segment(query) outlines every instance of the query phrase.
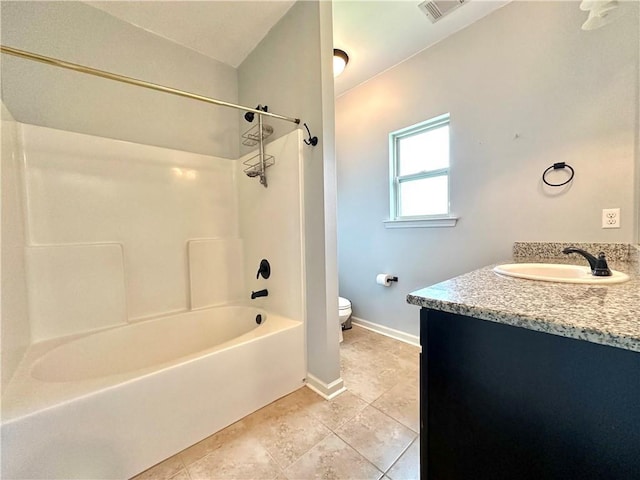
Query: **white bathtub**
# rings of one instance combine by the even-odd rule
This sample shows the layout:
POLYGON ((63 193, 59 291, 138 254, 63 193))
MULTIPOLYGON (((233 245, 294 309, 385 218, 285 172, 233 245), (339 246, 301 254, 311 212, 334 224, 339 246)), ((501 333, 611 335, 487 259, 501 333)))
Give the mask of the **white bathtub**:
POLYGON ((249 307, 225 306, 159 318, 70 339, 35 345, 31 348, 2 397, 2 478, 83 479, 121 479, 130 477, 301 386, 306 373, 303 323, 249 307), (259 326, 255 321, 259 313, 264 321, 259 326))

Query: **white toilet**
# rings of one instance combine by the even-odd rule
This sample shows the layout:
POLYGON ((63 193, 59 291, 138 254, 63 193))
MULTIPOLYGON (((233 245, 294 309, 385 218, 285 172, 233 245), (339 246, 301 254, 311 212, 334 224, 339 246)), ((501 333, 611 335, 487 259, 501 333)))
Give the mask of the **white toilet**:
POLYGON ((343 338, 342 327, 347 320, 349 319, 352 314, 351 302, 347 299, 339 296, 339 310, 338 310, 340 326, 339 331, 339 341, 342 342, 343 338))

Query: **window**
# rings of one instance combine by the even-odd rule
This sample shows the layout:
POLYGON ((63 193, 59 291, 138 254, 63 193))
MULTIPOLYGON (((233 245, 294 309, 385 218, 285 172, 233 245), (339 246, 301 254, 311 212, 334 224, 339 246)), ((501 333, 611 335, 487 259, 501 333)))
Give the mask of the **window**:
POLYGON ((394 228, 401 226, 454 226, 457 218, 450 216, 449 197, 449 114, 445 114, 413 126, 391 133, 389 137, 390 147, 390 220, 386 223, 387 227, 394 228))

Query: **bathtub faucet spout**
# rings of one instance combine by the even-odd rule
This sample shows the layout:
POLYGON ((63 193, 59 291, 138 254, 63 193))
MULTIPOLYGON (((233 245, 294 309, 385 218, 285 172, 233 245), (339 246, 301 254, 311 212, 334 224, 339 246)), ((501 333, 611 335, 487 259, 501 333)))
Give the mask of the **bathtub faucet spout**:
POLYGON ((267 289, 263 289, 263 290, 256 291, 252 291, 251 296, 251 300, 255 299, 259 297, 264 297, 268 296, 268 291, 267 289))

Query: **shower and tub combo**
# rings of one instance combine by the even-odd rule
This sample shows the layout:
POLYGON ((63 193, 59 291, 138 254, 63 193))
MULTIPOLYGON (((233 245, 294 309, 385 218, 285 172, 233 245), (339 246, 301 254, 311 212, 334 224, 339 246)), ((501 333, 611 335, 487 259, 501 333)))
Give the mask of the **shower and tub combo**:
MULTIPOLYGON (((304 301, 304 251, 301 236, 290 233, 303 230, 302 187, 305 141, 299 129, 265 144, 260 134, 255 151, 235 161, 24 124, 15 123, 15 137, 2 136, 14 153, 3 169, 21 178, 25 229, 25 269, 31 341, 2 392, 2 478, 129 478, 305 384, 306 368, 304 301), (278 167, 269 170, 269 189, 260 188, 244 168, 257 154, 259 162, 253 167, 265 188, 268 157, 279 156, 278 167)), ((157 86, 100 72, 100 76, 191 98, 199 96, 157 86)), ((232 106, 257 115, 260 132, 267 132, 261 116, 299 123, 266 110, 232 106)), ((95 70, 27 53, 24 57, 96 75, 95 70)), ((231 106, 213 99, 194 98, 209 103, 231 106)))
POLYGON ((3 478, 85 479, 92 478, 128 478, 236 421, 285 394, 301 387, 304 376, 304 323, 256 308, 237 306, 224 306, 154 319, 74 338, 38 345, 29 352, 4 395, 3 450, 3 478))

